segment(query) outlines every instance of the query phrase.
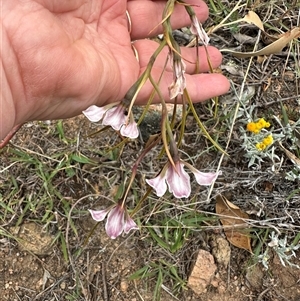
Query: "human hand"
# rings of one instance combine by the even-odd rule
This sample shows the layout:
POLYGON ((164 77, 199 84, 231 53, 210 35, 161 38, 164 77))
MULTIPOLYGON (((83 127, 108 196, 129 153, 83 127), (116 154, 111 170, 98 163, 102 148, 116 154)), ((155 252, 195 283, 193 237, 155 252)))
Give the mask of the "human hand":
MULTIPOLYGON (((151 55, 157 47, 156 43, 145 38, 156 35, 162 31, 161 27, 155 27, 160 23, 165 1, 131 0, 74 0, 70 1, 50 0, 30 0, 26 1, 14 0, 7 1, 1 0, 3 35, 1 51, 2 69, 1 75, 2 95, 0 115, 0 140, 16 125, 31 120, 55 119, 72 117, 93 104, 101 106, 110 102, 120 101, 145 68, 151 55), (128 33, 128 22, 126 16, 126 8, 130 15, 132 23, 132 32, 128 33), (131 47, 131 40, 135 40, 134 45, 138 52, 139 62, 137 60, 131 47)), ((219 74, 190 74, 194 72, 196 58, 194 49, 182 49, 182 56, 186 59, 187 67, 186 71, 187 89, 195 103, 226 92, 230 86, 227 79, 219 74)), ((189 25, 190 20, 183 6, 177 6, 171 19, 173 28, 179 28, 189 25)), ((204 2, 197 0, 191 0, 187 2, 197 4, 193 7, 201 23, 208 17, 208 10, 204 2)), ((161 90, 164 97, 168 99, 168 87, 173 79, 173 72, 168 68, 161 81, 161 90)), ((167 52, 167 48, 159 57, 153 68, 153 77, 158 79, 163 69, 167 52)), ((140 93, 136 103, 146 103, 153 87, 146 84, 140 93)), ((221 63, 221 54, 213 47, 208 47, 213 68, 221 63)), ((201 72, 209 71, 206 60, 201 60, 201 72)), ((200 55, 205 52, 202 48, 200 55)))

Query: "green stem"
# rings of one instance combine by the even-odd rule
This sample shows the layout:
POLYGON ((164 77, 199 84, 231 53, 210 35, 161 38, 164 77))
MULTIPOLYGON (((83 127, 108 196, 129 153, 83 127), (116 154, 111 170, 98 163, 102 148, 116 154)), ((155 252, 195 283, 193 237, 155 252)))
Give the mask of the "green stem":
POLYGON ((134 104, 138 94, 145 83, 149 77, 151 73, 152 68, 157 57, 166 45, 166 41, 164 39, 159 45, 159 46, 150 58, 147 66, 146 69, 139 78, 136 82, 129 90, 126 94, 124 98, 124 100, 125 104, 130 103, 128 110, 128 114, 131 114, 132 108, 134 104))
POLYGON ((138 158, 132 169, 132 172, 129 184, 128 185, 126 191, 123 196, 121 206, 124 206, 129 192, 134 180, 136 176, 138 165, 139 165, 141 161, 145 156, 160 140, 160 138, 159 138, 155 140, 154 140, 146 147, 138 158))
POLYGON ((166 153, 171 164, 175 167, 174 161, 173 158, 177 158, 178 156, 178 151, 177 147, 172 147, 172 155, 170 152, 168 148, 167 132, 170 140, 170 144, 171 146, 175 144, 176 145, 170 125, 168 121, 167 114, 167 109, 165 101, 158 86, 157 85, 151 75, 150 74, 149 79, 150 81, 157 93, 160 99, 162 106, 162 118, 161 133, 164 146, 166 153))
POLYGON ((185 95, 187 100, 190 108, 196 121, 203 132, 207 139, 209 139, 214 146, 224 154, 228 155, 221 147, 217 142, 215 142, 209 134, 204 126, 200 120, 198 116, 188 92, 187 89, 185 89, 184 94, 185 95))

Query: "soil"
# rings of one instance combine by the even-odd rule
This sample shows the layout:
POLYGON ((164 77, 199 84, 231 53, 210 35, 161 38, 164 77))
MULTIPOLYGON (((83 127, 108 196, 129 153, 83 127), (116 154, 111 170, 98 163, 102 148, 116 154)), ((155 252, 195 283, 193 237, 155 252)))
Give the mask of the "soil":
MULTIPOLYGON (((59 190, 73 210, 70 215, 77 232, 75 233, 67 216, 64 215, 61 202, 54 197, 57 220, 46 224, 42 222, 40 211, 27 213, 19 226, 17 216, 8 215, 2 228, 0 256, 0 292, 3 300, 91 300, 115 301, 120 300, 153 300, 153 291, 158 275, 140 280, 129 280, 129 276, 152 261, 155 262, 162 258, 173 258, 180 271, 180 276, 187 280, 197 251, 203 249, 213 254, 217 269, 212 280, 201 294, 197 295, 188 287, 176 295, 172 293, 172 282, 166 282, 161 294, 160 300, 204 300, 233 300, 237 301, 260 300, 286 300, 295 301, 300 300, 300 270, 289 266, 283 267, 275 253, 269 262, 269 269, 265 270, 261 264, 251 262, 252 255, 248 252, 228 244, 229 250, 222 244, 218 247, 216 241, 221 238, 226 241, 224 233, 220 230, 206 230, 194 233, 181 250, 173 255, 155 244, 145 229, 113 240, 108 237, 101 222, 93 231, 95 224, 86 211, 90 208, 104 208, 110 205, 109 196, 116 194, 116 186, 108 192, 102 173, 110 168, 108 161, 115 169, 118 165, 114 161, 101 159, 103 169, 87 164, 79 164, 84 174, 64 178, 61 174, 53 178, 53 186, 59 185, 59 190), (58 234, 64 233, 66 249, 62 249, 62 242, 57 240, 58 234)), ((11 151, 25 146, 27 153, 38 151, 42 154, 49 154, 51 145, 55 142, 53 149, 68 151, 74 145, 65 143, 54 134, 57 123, 53 121, 41 137, 41 123, 31 123, 20 130, 9 146, 2 150, 3 166, 9 166, 12 155, 11 151), (32 132, 36 133, 32 139, 32 132)), ((18 167, 19 162, 9 171, 16 177, 19 184, 24 183, 23 191, 14 197, 21 197, 36 190, 42 184, 29 169, 25 170, 22 166, 18 167)), ((80 131, 82 137, 94 130, 94 126, 81 117, 62 122, 67 140, 72 141, 80 131)), ((103 138, 90 138, 82 144, 91 146, 104 144, 103 138)), ((19 200, 17 211, 19 216, 25 208, 19 200)), ((293 263, 299 264, 299 250, 293 263)), ((244 194, 242 190, 237 192, 237 196, 244 194)), ((135 150, 136 144, 132 144, 131 149, 135 150)), ((3 195, 9 192, 1 190, 3 195)), ((7 184, 3 178, 2 183, 7 184)))

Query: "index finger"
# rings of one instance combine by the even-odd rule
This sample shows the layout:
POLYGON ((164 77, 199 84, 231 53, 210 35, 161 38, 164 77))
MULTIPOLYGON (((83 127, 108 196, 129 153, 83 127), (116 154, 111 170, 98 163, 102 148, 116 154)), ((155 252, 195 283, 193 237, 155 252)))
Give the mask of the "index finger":
MULTIPOLYGON (((146 38, 156 36, 163 31, 162 25, 159 25, 162 20, 162 14, 165 7, 167 1, 163 1, 159 0, 158 1, 140 0, 129 0, 127 4, 127 8, 131 21, 131 40, 146 38)), ((181 28, 190 25, 191 21, 189 15, 188 15, 184 6, 176 3, 173 13, 171 17, 171 25, 173 29, 181 28)), ((206 4, 201 0, 189 0, 185 3, 191 4, 200 22, 204 22, 208 17, 208 8, 206 4)))

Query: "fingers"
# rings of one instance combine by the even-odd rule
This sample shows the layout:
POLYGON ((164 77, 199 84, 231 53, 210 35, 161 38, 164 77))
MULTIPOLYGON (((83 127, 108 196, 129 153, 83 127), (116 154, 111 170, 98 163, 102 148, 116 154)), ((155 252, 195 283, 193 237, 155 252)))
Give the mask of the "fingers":
MULTIPOLYGON (((220 74, 198 74, 192 75, 186 74, 186 87, 191 99, 193 103, 198 103, 223 94, 229 91, 230 86, 229 82, 226 77, 220 74)), ((169 87, 173 80, 173 73, 169 72, 165 72, 162 78, 159 86, 161 93, 163 97, 166 102, 174 102, 174 99, 170 101, 169 94, 169 87)), ((142 89, 137 100, 137 104, 146 104, 153 90, 153 86, 148 81, 142 89)), ((161 73, 160 69, 155 68, 152 72, 153 78, 157 80, 161 73)), ((157 93, 153 101, 154 102, 160 102, 157 93)), ((179 94, 178 98, 178 102, 182 101, 179 94)))
MULTIPOLYGON (((138 53, 139 61, 141 69, 147 66, 148 63, 151 56, 158 47, 158 43, 148 40, 141 40, 135 42, 133 44, 138 53)), ((186 73, 194 73, 195 71, 197 59, 197 48, 192 48, 182 47, 181 50, 182 58, 186 65, 186 73)), ((209 58, 213 68, 217 67, 221 64, 222 56, 220 52, 215 47, 209 46, 208 48, 209 58)), ((205 72, 209 71, 209 66, 206 52, 204 47, 198 47, 199 62, 200 72, 205 72)), ((156 61, 154 66, 157 68, 163 68, 165 64, 168 54, 168 47, 165 47, 158 57, 156 61)), ((167 66, 167 71, 171 71, 171 67, 170 61, 167 66)))
MULTIPOLYGON (((192 75, 195 71, 197 56, 199 57, 199 72, 206 72, 210 71, 207 54, 213 68, 218 67, 221 63, 222 57, 221 53, 215 47, 209 46, 206 53, 205 47, 199 47, 197 52, 197 48, 190 48, 182 47, 181 50, 182 57, 186 65, 186 80, 188 93, 189 93, 193 102, 200 102, 225 93, 228 91, 230 86, 228 80, 222 74, 198 74, 192 75)), ((165 69, 165 65, 168 54, 168 47, 165 47, 156 60, 152 69, 151 74, 155 81, 157 82, 163 71, 163 74, 159 86, 165 101, 170 102, 169 95, 169 87, 173 81, 173 72, 170 61, 168 62, 165 69)), ((135 41, 134 46, 138 53, 141 72, 146 68, 150 58, 153 53, 158 47, 158 43, 149 40, 135 41)), ((153 87, 148 81, 141 91, 139 97, 137 104, 146 104, 153 89, 153 87)), ((158 97, 156 94, 154 102, 160 102, 158 97)))
MULTIPOLYGON (((157 34, 162 33, 162 26, 158 24, 162 21, 162 14, 166 4, 166 1, 159 1, 137 0, 129 0, 127 4, 127 9, 129 13, 131 20, 131 36, 132 40, 139 39, 156 36, 157 34)), ((180 28, 190 25, 191 23, 189 16, 186 11, 183 5, 176 5, 173 13, 171 17, 171 24, 173 29, 180 28)), ((193 8, 200 22, 204 22, 208 17, 208 7, 203 1, 199 0, 189 0, 185 2, 190 4, 194 4, 193 8)))

